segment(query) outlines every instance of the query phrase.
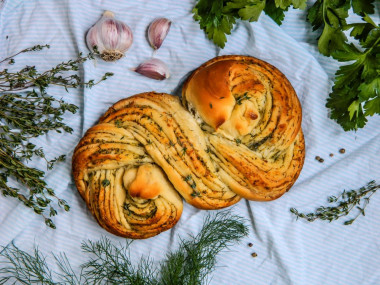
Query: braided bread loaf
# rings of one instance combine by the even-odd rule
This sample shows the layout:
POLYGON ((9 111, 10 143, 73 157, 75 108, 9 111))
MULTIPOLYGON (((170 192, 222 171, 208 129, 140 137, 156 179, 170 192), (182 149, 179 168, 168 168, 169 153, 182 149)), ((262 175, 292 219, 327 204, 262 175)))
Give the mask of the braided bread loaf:
POLYGON ((201 209, 219 209, 235 204, 243 197, 250 200, 269 201, 279 197, 293 185, 301 170, 304 158, 304 142, 301 127, 301 107, 293 88, 283 74, 274 67, 255 58, 243 56, 223 56, 208 61, 195 71, 184 84, 181 103, 178 97, 162 93, 142 93, 117 102, 107 111, 96 126, 88 130, 74 151, 73 162, 73 173, 78 190, 100 225, 114 234, 131 238, 148 238, 174 226, 181 216, 183 206, 179 194, 190 204, 201 209))

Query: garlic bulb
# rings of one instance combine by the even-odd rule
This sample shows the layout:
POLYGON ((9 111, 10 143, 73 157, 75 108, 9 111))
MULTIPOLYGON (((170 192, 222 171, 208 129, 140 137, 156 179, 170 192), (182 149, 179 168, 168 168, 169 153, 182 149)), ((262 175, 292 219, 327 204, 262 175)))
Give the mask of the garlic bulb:
POLYGON ((171 21, 165 18, 156 18, 150 25, 148 29, 148 39, 150 44, 155 50, 159 49, 168 33, 171 25, 171 21))
POLYGON ((124 23, 114 18, 114 13, 107 11, 105 11, 101 19, 93 26, 89 30, 86 37, 86 42, 88 47, 92 52, 96 48, 99 53, 101 58, 106 61, 114 61, 119 59, 124 56, 124 53, 129 49, 132 44, 133 40, 133 35, 131 29, 124 23))
POLYGON ((133 71, 150 78, 158 80, 162 80, 170 77, 169 70, 165 63, 164 62, 160 60, 155 58, 152 58, 140 64, 137 68, 133 69, 133 71))

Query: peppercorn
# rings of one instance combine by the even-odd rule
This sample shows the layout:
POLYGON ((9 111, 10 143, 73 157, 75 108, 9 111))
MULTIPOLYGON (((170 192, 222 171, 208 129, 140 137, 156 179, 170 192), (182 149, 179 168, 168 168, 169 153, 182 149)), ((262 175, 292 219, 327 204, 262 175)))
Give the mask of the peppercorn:
POLYGON ((251 247, 254 245, 252 243, 248 243, 248 246, 251 247))
POLYGON ((319 161, 321 163, 325 162, 324 161, 324 159, 320 158, 319 161))
POLYGON ((332 153, 331 152, 329 156, 332 157, 335 155, 332 153))
POLYGON ((250 255, 253 257, 257 257, 257 252, 256 254, 255 252, 250 255))
POLYGON ((345 153, 345 149, 343 148, 342 148, 338 151, 342 154, 345 153))
POLYGON ((319 161, 321 159, 320 156, 316 156, 315 159, 319 161))

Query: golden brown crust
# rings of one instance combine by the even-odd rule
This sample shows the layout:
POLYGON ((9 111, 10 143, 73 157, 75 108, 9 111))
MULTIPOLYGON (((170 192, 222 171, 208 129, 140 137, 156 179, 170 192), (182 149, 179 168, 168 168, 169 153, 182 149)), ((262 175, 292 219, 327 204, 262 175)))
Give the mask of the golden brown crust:
POLYGON ((73 175, 79 192, 86 202, 91 212, 102 227, 113 234, 130 238, 139 239, 151 237, 174 226, 180 218, 183 208, 182 200, 159 167, 151 159, 128 130, 109 124, 101 123, 88 130, 74 151, 73 162, 73 175))
POLYGON ((235 104, 235 100, 230 91, 229 81, 230 69, 234 62, 235 61, 218 61, 211 65, 204 65, 193 73, 190 78, 185 84, 183 88, 187 103, 192 104, 206 123, 216 129, 229 119, 230 115, 235 104))
POLYGON ((162 93, 149 92, 136 95, 118 102, 112 106, 99 121, 104 123, 119 122, 123 128, 128 129, 140 144, 144 146, 145 150, 156 164, 161 167, 174 187, 189 204, 201 209, 218 209, 227 207, 239 201, 240 197, 226 186, 217 175, 212 161, 207 153, 207 142, 204 134, 194 119, 181 105, 178 97, 162 93))
POLYGON ((296 180, 302 168, 304 159, 304 141, 301 128, 302 112, 298 98, 292 86, 285 76, 276 68, 268 63, 252 57, 232 55, 217 57, 205 63, 194 72, 185 83, 182 92, 182 98, 184 105, 188 107, 190 113, 195 108, 202 121, 206 124, 203 128, 210 144, 212 152, 212 158, 221 169, 219 175, 226 184, 236 193, 249 200, 266 201, 276 199, 285 193, 296 180), (220 107, 223 113, 223 121, 219 121, 220 115, 211 105, 220 107))
POLYGON ((135 180, 130 183, 129 188, 129 193, 131 197, 135 197, 145 199, 152 199, 156 198, 159 194, 163 192, 163 185, 158 176, 160 175, 157 169, 148 164, 146 165, 139 166, 136 176, 135 180))
POLYGON ((73 162, 73 174, 79 192, 100 225, 113 234, 131 238, 147 238, 172 227, 180 218, 182 211, 182 202, 178 193, 190 204, 201 209, 220 209, 237 203, 242 197, 250 200, 269 201, 280 197, 293 185, 301 171, 304 160, 304 141, 301 125, 301 106, 294 90, 284 75, 272 65, 252 57, 242 56, 223 56, 210 60, 197 69, 187 80, 183 88, 183 105, 177 97, 163 93, 150 92, 138 94, 115 103, 101 118, 97 125, 88 130, 74 151, 73 162), (189 113, 182 105, 188 107, 189 113))

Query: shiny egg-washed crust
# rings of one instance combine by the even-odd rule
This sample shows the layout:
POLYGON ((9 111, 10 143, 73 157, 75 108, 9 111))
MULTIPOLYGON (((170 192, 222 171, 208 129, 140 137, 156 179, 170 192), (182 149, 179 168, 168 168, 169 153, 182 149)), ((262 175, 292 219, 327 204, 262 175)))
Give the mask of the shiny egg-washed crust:
POLYGON ((286 77, 276 68, 268 63, 253 57, 232 55, 217 57, 205 63, 192 73, 183 86, 182 93, 183 104, 199 121, 210 145, 210 153, 213 160, 220 170, 219 175, 225 184, 236 193, 249 200, 266 201, 276 199, 285 193, 294 183, 300 174, 304 161, 304 139, 301 127, 302 113, 301 106, 295 91, 286 77))

